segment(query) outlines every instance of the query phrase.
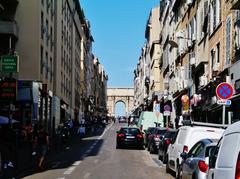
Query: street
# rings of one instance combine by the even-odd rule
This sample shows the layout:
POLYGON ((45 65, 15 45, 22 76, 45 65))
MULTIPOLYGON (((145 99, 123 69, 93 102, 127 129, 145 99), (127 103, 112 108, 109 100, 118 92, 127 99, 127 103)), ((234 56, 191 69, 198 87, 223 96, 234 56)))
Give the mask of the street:
POLYGON ((155 179, 159 178, 168 179, 174 178, 173 176, 165 173, 165 166, 163 166, 161 162, 157 160, 157 155, 151 155, 148 151, 144 150, 132 149, 116 149, 116 143, 115 139, 116 135, 116 131, 122 126, 127 124, 112 123, 108 125, 108 126, 105 130, 101 135, 87 138, 84 138, 82 141, 76 142, 72 145, 71 145, 69 150, 63 150, 60 155, 53 158, 47 165, 47 169, 43 172, 37 173, 33 171, 26 171, 24 179, 30 179, 70 179, 70 178, 74 179, 78 178, 83 179, 130 179, 155 179))

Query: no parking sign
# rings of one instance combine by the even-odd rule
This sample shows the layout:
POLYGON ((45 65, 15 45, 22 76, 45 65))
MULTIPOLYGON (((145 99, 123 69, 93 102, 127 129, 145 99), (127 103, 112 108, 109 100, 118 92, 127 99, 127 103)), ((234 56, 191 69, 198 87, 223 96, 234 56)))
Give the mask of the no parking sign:
POLYGON ((232 97, 234 91, 233 87, 228 83, 224 82, 222 83, 221 83, 217 86, 216 91, 217 96, 221 99, 226 100, 232 97))

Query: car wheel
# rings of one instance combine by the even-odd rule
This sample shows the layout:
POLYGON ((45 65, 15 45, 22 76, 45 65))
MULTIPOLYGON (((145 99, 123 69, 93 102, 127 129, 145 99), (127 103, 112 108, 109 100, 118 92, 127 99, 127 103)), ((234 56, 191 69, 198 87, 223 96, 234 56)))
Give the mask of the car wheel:
POLYGON ((168 161, 168 157, 165 158, 167 158, 166 167, 166 173, 170 173, 169 162, 168 161))
POLYGON ((116 144, 116 149, 120 149, 120 145, 118 144, 116 144))
POLYGON ((162 159, 163 164, 166 164, 167 160, 166 155, 163 154, 162 159))
POLYGON ((181 165, 177 163, 176 177, 176 179, 182 179, 182 172, 181 165))
POLYGON ((162 161, 162 155, 161 157, 158 151, 158 159, 162 161))

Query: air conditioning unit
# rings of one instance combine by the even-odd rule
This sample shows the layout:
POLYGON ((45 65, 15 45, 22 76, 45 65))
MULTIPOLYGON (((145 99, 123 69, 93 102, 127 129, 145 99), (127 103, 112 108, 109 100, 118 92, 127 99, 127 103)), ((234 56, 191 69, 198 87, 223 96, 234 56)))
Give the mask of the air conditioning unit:
POLYGON ((193 0, 187 0, 187 5, 190 6, 191 5, 193 0))
POLYGON ((213 71, 219 71, 220 65, 220 63, 215 63, 213 66, 213 71))
POLYGON ((195 42, 196 40, 196 34, 194 32, 192 35, 192 42, 195 42))
POLYGON ((205 76, 201 76, 200 79, 200 84, 198 85, 203 86, 207 85, 207 77, 205 76))
POLYGON ((192 45, 192 40, 188 40, 187 45, 188 43, 188 47, 191 47, 192 45))
POLYGON ((180 80, 178 82, 178 90, 182 90, 183 88, 183 82, 184 81, 180 80))
POLYGON ((190 60, 190 64, 193 65, 196 63, 196 58, 194 57, 193 56, 190 60))
POLYGON ((183 80, 183 86, 184 88, 188 88, 188 81, 190 80, 183 80))

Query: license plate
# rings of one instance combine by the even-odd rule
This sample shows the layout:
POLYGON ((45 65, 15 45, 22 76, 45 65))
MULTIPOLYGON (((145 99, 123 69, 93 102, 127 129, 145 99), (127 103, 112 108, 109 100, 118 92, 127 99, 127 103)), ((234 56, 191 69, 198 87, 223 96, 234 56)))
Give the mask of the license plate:
POLYGON ((126 136, 127 139, 131 139, 135 138, 135 136, 126 136))

